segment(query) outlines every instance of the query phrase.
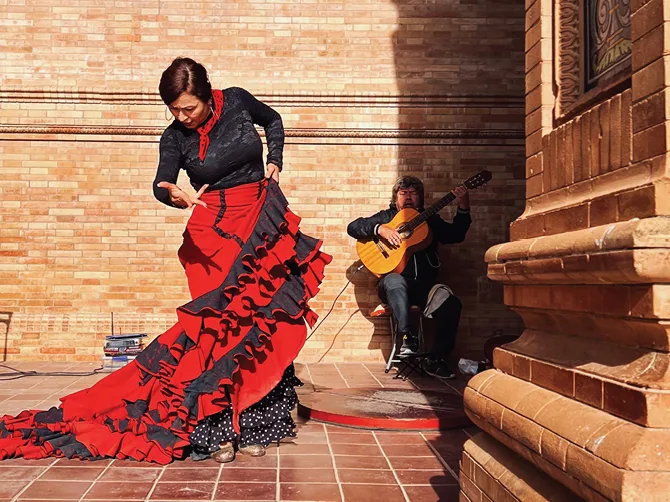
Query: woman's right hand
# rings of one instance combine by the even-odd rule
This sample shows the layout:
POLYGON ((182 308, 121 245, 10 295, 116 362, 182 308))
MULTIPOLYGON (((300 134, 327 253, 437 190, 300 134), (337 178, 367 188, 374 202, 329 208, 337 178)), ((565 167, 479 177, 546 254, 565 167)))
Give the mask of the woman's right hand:
POLYGON ((200 205, 207 208, 207 203, 199 199, 208 187, 208 184, 203 185, 194 196, 189 196, 188 194, 175 184, 163 181, 157 184, 158 187, 168 189, 170 196, 170 200, 173 205, 183 208, 190 208, 196 205, 200 205))

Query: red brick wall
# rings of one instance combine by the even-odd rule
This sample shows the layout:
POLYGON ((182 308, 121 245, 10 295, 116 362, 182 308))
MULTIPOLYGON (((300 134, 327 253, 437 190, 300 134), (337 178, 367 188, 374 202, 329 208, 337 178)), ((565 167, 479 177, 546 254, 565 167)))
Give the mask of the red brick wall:
MULTIPOLYGON (((445 277, 465 303, 458 354, 480 355, 483 340, 497 328, 518 332, 518 321, 502 304, 502 290, 486 279, 483 255, 488 246, 508 240, 507 227, 523 210, 524 178, 523 123, 523 5, 516 2, 420 3, 340 2, 233 3, 223 11, 219 2, 200 2, 197 8, 185 8, 183 2, 127 2, 110 9, 82 1, 3 6, 0 67, 0 348, 8 358, 96 360, 113 310, 116 330, 160 333, 175 321, 174 309, 189 298, 176 254, 187 215, 154 201, 150 188, 157 160, 157 137, 165 126, 165 110, 155 92, 160 73, 176 55, 188 55, 206 64, 215 87, 242 86, 273 106, 283 115, 287 132, 286 167, 281 184, 308 233, 325 238, 325 250, 336 257, 314 306, 318 313, 325 314, 355 266, 354 242, 345 235, 346 224, 357 216, 370 214, 387 205, 391 185, 398 174, 413 173, 426 179, 429 199, 436 199, 479 168, 494 170, 495 182, 473 197, 473 227, 465 243, 444 251, 445 277)), ((303 352, 304 360, 318 360, 332 344, 326 360, 378 359, 389 345, 387 325, 374 323, 365 315, 376 302, 372 277, 360 272, 303 352)))

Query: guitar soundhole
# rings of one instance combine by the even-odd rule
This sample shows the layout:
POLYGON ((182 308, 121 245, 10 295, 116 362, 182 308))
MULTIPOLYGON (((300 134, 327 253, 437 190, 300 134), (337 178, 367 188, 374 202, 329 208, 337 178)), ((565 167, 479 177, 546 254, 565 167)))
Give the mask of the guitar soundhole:
POLYGON ((406 229, 405 225, 402 225, 397 228, 397 232, 398 232, 402 239, 406 240, 407 239, 412 235, 412 231, 408 229, 406 229))

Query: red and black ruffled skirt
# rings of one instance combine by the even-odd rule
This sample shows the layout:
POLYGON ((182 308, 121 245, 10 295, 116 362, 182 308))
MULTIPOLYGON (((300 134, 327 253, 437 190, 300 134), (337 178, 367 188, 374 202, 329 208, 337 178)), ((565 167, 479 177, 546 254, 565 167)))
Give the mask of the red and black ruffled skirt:
POLYGON ((271 408, 291 400, 278 395, 296 383, 291 366, 306 340, 307 324, 313 325, 317 317, 307 303, 318 291, 326 266, 333 258, 320 251, 321 241, 302 234, 299 229, 300 218, 288 209, 288 203, 275 181, 263 181, 204 194, 202 198, 209 207, 196 206, 187 225, 179 256, 186 273, 193 300, 177 309, 178 323, 154 340, 133 362, 111 374, 89 388, 61 398, 61 406, 45 411, 24 411, 16 417, 0 417, 0 459, 15 457, 34 459, 50 456, 93 459, 109 457, 150 461, 165 464, 185 456, 190 451, 195 429, 214 420, 227 420, 239 438, 246 411, 252 425, 264 414, 264 402, 271 408))

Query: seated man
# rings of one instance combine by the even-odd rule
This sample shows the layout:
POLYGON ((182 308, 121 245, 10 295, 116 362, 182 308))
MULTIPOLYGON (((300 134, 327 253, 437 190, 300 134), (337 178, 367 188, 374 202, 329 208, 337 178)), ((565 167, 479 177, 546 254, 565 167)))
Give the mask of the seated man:
MULTIPOLYGON (((440 262, 437 250, 437 243, 445 244, 458 243, 463 241, 471 223, 468 191, 464 186, 452 190, 458 203, 458 209, 452 223, 445 222, 437 213, 426 221, 432 231, 433 239, 428 247, 414 254, 401 273, 389 273, 381 279, 378 286, 378 293, 381 300, 392 307, 398 333, 402 335, 403 343, 400 352, 400 356, 416 355, 419 349, 417 336, 412 334, 410 329, 409 308, 411 304, 424 306, 431 290, 438 280, 440 262)), ((395 247, 401 245, 401 237, 397 231, 387 225, 401 209, 412 208, 420 212, 424 209, 424 186, 421 180, 412 176, 401 176, 393 186, 390 208, 367 218, 359 218, 349 224, 347 230, 348 234, 355 239, 371 238, 377 235, 395 247)), ((455 376, 447 366, 446 359, 454 346, 460 317, 461 303, 455 296, 451 295, 432 314, 438 328, 437 340, 429 358, 423 368, 428 374, 440 378, 451 378, 455 376)))

